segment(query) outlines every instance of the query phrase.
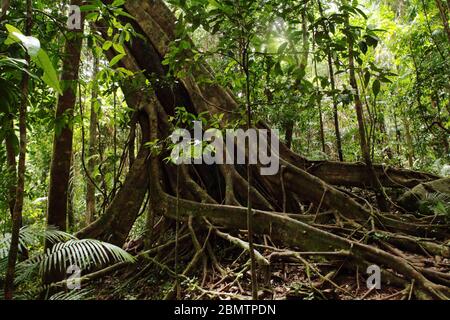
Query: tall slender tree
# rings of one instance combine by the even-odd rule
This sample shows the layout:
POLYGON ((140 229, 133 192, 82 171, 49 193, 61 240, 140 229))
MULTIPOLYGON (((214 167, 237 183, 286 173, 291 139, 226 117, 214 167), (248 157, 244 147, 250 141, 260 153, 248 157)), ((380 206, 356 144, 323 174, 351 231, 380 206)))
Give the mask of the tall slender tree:
MULTIPOLYGON (((302 50, 301 59, 299 65, 300 70, 301 68, 301 74, 306 74, 306 69, 308 65, 309 49, 309 43, 308 24, 305 10, 307 9, 305 7, 301 13, 302 38, 302 50)), ((286 123, 285 132, 285 136, 286 145, 289 149, 292 147, 293 135, 294 134, 295 120, 289 119, 286 123)), ((296 86, 300 85, 302 79, 297 79, 296 86)))
MULTIPOLYGON (((19 157, 17 173, 17 179, 16 194, 12 219, 12 231, 11 240, 8 258, 8 262, 5 280, 5 288, 4 292, 6 301, 13 298, 14 286, 15 267, 18 254, 19 244, 20 230, 22 223, 22 215, 24 198, 25 184, 26 157, 27 141, 27 112, 29 88, 29 82, 30 78, 28 72, 23 72, 21 87, 22 98, 19 107, 19 129, 20 133, 19 144, 19 157)), ((25 33, 27 36, 31 36, 32 24, 32 0, 27 0, 26 7, 25 33)), ((26 54, 27 65, 29 65, 30 59, 29 55, 26 54)))
POLYGON ((353 91, 353 97, 358 125, 359 140, 362 156, 364 161, 367 166, 372 182, 372 186, 375 192, 379 208, 383 211, 388 211, 389 208, 388 203, 381 184, 374 170, 368 141, 366 133, 363 109, 363 105, 360 97, 358 85, 356 77, 355 66, 355 50, 354 48, 355 38, 350 21, 350 16, 348 12, 345 15, 345 24, 348 47, 348 64, 350 85, 353 91))
MULTIPOLYGON (((58 100, 55 119, 57 124, 54 137, 52 159, 50 171, 50 180, 48 200, 47 224, 56 227, 60 230, 66 230, 67 224, 68 194, 70 170, 71 166, 73 137, 73 121, 74 109, 76 101, 77 83, 79 70, 83 31, 83 19, 81 16, 81 30, 70 30, 67 34, 62 62, 62 71, 61 80, 63 87, 63 93, 58 100)), ((82 0, 71 0, 70 4, 73 5, 81 6, 82 0)))
POLYGON ((15 149, 13 140, 14 134, 14 119, 11 117, 6 120, 7 121, 6 125, 8 133, 9 132, 5 140, 7 158, 8 170, 12 178, 11 183, 9 188, 8 201, 11 217, 13 217, 16 191, 17 171, 16 151, 15 149))
MULTIPOLYGON (((336 95, 336 81, 334 72, 332 52, 331 47, 329 42, 327 42, 326 47, 326 52, 328 68, 329 78, 330 81, 333 106, 333 113, 334 125, 336 141, 336 146, 338 154, 339 161, 344 161, 343 153, 342 148, 342 142, 340 130, 339 119, 338 107, 338 103, 336 95)), ((321 18, 325 18, 324 12, 321 1, 322 0, 318 0, 318 6, 321 18)), ((324 25, 325 33, 329 34, 329 29, 325 22, 324 25)))
MULTIPOLYGON (((319 131, 322 150, 322 151, 325 155, 326 152, 325 140, 324 125, 323 121, 322 100, 322 95, 318 94, 317 99, 317 103, 319 114, 319 131)), ((313 63, 316 87, 318 91, 320 86, 319 81, 317 63, 317 61, 315 57, 313 57, 313 63)), ((313 53, 316 54, 316 44, 315 37, 314 35, 313 48, 313 53)))
MULTIPOLYGON (((93 68, 93 75, 91 101, 90 114, 90 118, 88 156, 87 174, 89 174, 92 178, 96 162, 95 157, 97 141, 97 129, 98 117, 97 113, 98 105, 98 85, 96 79, 99 69, 99 60, 97 55, 94 51, 93 68)), ((87 178, 86 193, 86 225, 92 222, 95 216, 96 205, 95 192, 95 187, 94 182, 87 178)))

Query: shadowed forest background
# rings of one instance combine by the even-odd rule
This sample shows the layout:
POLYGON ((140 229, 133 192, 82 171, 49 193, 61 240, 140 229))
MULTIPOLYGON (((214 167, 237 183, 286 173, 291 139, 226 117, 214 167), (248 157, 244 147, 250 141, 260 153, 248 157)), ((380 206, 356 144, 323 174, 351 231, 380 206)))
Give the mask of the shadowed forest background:
MULTIPOLYGON (((450 299, 450 0, 254 0, 64 0, 0 0, 0 286, 5 290, 2 299, 367 299, 450 299), (280 142, 278 174, 260 175, 261 164, 214 164, 176 165, 171 153, 175 145, 169 137, 176 128, 193 129, 193 121, 201 121, 204 129, 278 129, 280 142), (380 271, 381 286, 367 282, 375 265, 380 271)), ((197 158, 194 140, 192 149, 183 156, 197 158)))

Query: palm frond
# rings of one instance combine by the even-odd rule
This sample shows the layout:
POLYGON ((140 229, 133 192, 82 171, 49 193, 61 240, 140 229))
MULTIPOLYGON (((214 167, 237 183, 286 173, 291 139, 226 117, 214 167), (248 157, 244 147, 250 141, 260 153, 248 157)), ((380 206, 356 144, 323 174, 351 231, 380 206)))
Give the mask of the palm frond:
POLYGON ((122 249, 114 245, 97 240, 89 239, 72 239, 65 242, 56 243, 53 247, 42 254, 38 255, 23 262, 25 264, 30 266, 34 265, 39 267, 39 272, 42 274, 56 270, 62 271, 67 270, 68 267, 74 265, 78 267, 82 270, 87 270, 94 266, 101 266, 116 262, 134 262, 134 257, 122 249))
POLYGON ((76 239, 76 237, 66 232, 62 231, 59 230, 53 227, 49 226, 45 231, 45 232, 44 236, 46 240, 53 244, 60 242, 63 242, 72 239, 76 239))
MULTIPOLYGON (((134 262, 135 258, 124 250, 114 245, 97 240, 87 239, 80 240, 70 234, 51 228, 45 231, 41 228, 31 227, 23 227, 20 231, 20 249, 27 248, 27 249, 42 248, 45 239, 52 244, 51 249, 47 249, 45 253, 36 253, 26 260, 16 264, 16 273, 15 282, 16 286, 22 286, 23 288, 29 288, 31 283, 40 283, 44 274, 49 274, 53 272, 65 272, 69 266, 76 266, 84 273, 94 268, 102 267, 117 262, 134 262)), ((7 260, 11 238, 10 233, 0 238, 0 278, 2 278, 6 272, 7 260)), ((84 292, 75 292, 67 294, 56 295, 50 299, 73 299, 73 300, 85 298, 84 292)), ((21 294, 28 294, 27 289, 21 291, 21 294)), ((32 296, 37 293, 33 291, 28 293, 32 296)))
POLYGON ((62 291, 55 294, 49 297, 49 300, 87 300, 92 292, 92 290, 82 289, 80 290, 71 290, 67 292, 62 291))
MULTIPOLYGON (((20 229, 19 238, 19 250, 33 246, 38 244, 42 244, 44 240, 46 240, 53 244, 60 242, 66 241, 70 239, 75 239, 74 236, 62 231, 57 230, 56 228, 50 227, 44 231, 40 228, 36 228, 29 226, 25 226, 20 229)), ((2 237, 0 239, 0 260, 8 256, 10 246, 11 238, 11 233, 7 233, 2 237)))

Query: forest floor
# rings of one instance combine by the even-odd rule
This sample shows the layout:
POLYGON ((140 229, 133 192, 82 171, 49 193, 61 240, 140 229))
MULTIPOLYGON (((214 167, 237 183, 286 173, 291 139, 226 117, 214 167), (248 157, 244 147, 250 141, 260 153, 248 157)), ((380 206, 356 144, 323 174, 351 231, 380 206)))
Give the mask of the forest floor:
MULTIPOLYGON (((370 287, 366 280, 373 274, 358 267, 347 257, 334 256, 327 258, 308 253, 300 253, 302 259, 292 259, 292 253, 299 253, 295 248, 286 248, 272 242, 268 236, 255 236, 256 250, 271 264, 258 267, 259 299, 340 300, 391 300, 414 299, 413 290, 415 284, 407 279, 403 285, 395 285, 383 280, 380 289, 370 287)), ((182 277, 181 282, 180 299, 236 299, 243 300, 251 298, 251 280, 249 256, 248 251, 238 247, 219 237, 213 237, 208 240, 210 247, 203 254, 208 257, 207 262, 200 259, 188 277, 182 277)), ((169 297, 168 292, 174 292, 174 246, 159 251, 153 258, 145 259, 98 280, 91 282, 87 289, 92 291, 90 295, 96 299, 129 299, 133 300, 162 299, 169 297)), ((421 254, 407 252, 391 247, 380 247, 376 240, 364 234, 358 242, 366 243, 401 256, 420 268, 424 268, 444 274, 450 274, 450 259, 431 255, 425 251, 421 254)), ((180 243, 179 255, 180 260, 179 271, 184 270, 191 260, 194 252, 190 241, 182 239, 180 243)), ((360 201, 376 202, 371 192, 353 188, 352 192, 358 195, 360 201)), ((127 249, 136 255, 143 251, 142 240, 134 243, 127 249)), ((231 235, 245 242, 247 237, 246 232, 242 230, 231 235)), ((165 241, 173 241, 174 235, 168 232, 165 241)), ((390 194, 393 198, 399 195, 390 194)), ((401 211, 395 214, 402 215, 401 211)))
MULTIPOLYGON (((380 289, 369 289, 366 281, 370 275, 364 270, 357 269, 353 272, 349 272, 347 268, 342 268, 346 260, 329 262, 317 260, 309 260, 307 265, 294 262, 277 262, 271 263, 270 272, 266 273, 266 280, 264 280, 264 272, 260 272, 259 287, 259 295, 260 299, 282 300, 286 299, 311 300, 401 300, 414 299, 410 286, 402 288, 394 285, 382 284, 380 289)), ((213 268, 208 268, 206 276, 202 285, 202 268, 188 280, 181 282, 181 299, 195 300, 200 299, 236 299, 243 300, 251 298, 249 263, 245 260, 247 255, 232 247, 222 248, 223 255, 217 259, 222 271, 217 271, 213 268), (240 257, 233 260, 232 255, 240 257)), ((149 262, 134 265, 92 283, 89 287, 95 299, 106 300, 128 299, 132 300, 163 299, 174 283, 174 276, 159 267, 149 262)), ((418 265, 425 266, 439 266, 433 270, 445 273, 450 273, 450 260, 437 257, 426 257, 418 255, 409 255, 409 259, 417 261, 418 265)))
MULTIPOLYGON (((410 298, 408 290, 392 286, 384 286, 380 289, 367 289, 366 282, 367 275, 359 273, 351 274, 343 270, 338 276, 330 279, 336 286, 324 281, 317 275, 310 273, 304 265, 293 263, 282 263, 273 265, 270 282, 259 290, 260 299, 282 300, 286 299, 303 300, 353 300, 358 299, 381 300, 398 300, 410 298)), ((173 283, 173 279, 167 274, 158 272, 157 268, 148 269, 155 274, 138 279, 130 281, 130 275, 138 272, 135 267, 131 268, 93 283, 90 288, 93 288, 92 295, 96 299, 105 300, 118 299, 133 300, 162 299, 173 283)), ((250 276, 248 272, 239 282, 234 277, 224 280, 220 275, 210 279, 204 284, 203 289, 209 291, 199 291, 194 288, 188 289, 183 284, 182 299, 251 299, 250 276)), ((318 267, 322 270, 330 270, 334 265, 323 263, 318 267)), ((198 277, 192 279, 198 282, 198 277)))

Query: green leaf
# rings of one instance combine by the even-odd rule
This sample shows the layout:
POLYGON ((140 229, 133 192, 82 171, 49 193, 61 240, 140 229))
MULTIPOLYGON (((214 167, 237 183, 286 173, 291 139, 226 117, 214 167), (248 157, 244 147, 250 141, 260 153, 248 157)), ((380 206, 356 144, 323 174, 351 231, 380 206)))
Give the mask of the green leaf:
POLYGON ((387 83, 392 83, 392 81, 384 76, 382 76, 379 78, 380 82, 387 83))
POLYGON ((368 16, 360 9, 355 6, 354 9, 354 10, 367 20, 368 18, 368 16))
POLYGON ((4 41, 5 45, 8 45, 19 42, 21 41, 17 38, 16 34, 22 34, 22 32, 20 30, 9 24, 6 24, 5 26, 9 34, 7 39, 4 41))
MULTIPOLYGON (((133 72, 125 68, 121 67, 120 67, 116 69, 118 70, 117 71, 121 72, 123 75, 128 76, 133 76, 134 74, 133 72)), ((130 109, 133 110, 135 109, 130 109)))
POLYGON ((42 77, 43 81, 52 88, 59 93, 62 94, 62 91, 60 87, 58 76, 46 52, 40 47, 40 43, 38 39, 30 36, 23 35, 21 31, 13 26, 8 24, 5 26, 9 33, 8 37, 5 42, 5 44, 11 44, 19 42, 24 46, 31 58, 34 63, 45 72, 42 77))
POLYGON ((360 41, 358 45, 359 45, 359 47, 364 54, 366 54, 368 50, 368 46, 367 46, 366 42, 362 41, 360 41))
POLYGON ((378 44, 379 42, 379 38, 375 36, 370 35, 366 35, 368 36, 365 36, 365 38, 367 45, 375 48, 378 44))
POLYGON ((106 41, 105 41, 102 47, 103 50, 105 51, 109 50, 113 43, 111 43, 113 42, 108 40, 106 41))
POLYGON ((280 76, 283 75, 283 72, 280 62, 279 62, 275 64, 274 69, 275 74, 280 76))
POLYGON ((379 93, 381 88, 381 84, 380 80, 376 79, 373 83, 372 88, 373 94, 374 92, 375 97, 377 97, 379 93))
POLYGON ((125 4, 125 0, 115 0, 112 4, 112 6, 116 7, 123 6, 121 5, 125 4))
POLYGON ((46 52, 41 48, 38 53, 35 57, 32 57, 32 59, 36 64, 39 67, 44 71, 44 75, 42 76, 42 80, 48 85, 62 95, 62 92, 59 81, 58 76, 46 52))
POLYGON ((178 45, 180 49, 185 50, 190 49, 191 47, 191 45, 189 41, 183 40, 178 44, 180 45, 178 45))
POLYGON ((122 53, 121 53, 117 55, 112 59, 111 60, 109 64, 110 68, 111 67, 118 63, 126 54, 122 53))
POLYGON ((99 15, 97 12, 92 12, 88 14, 87 14, 85 18, 85 19, 90 21, 94 21, 98 19, 99 15))
POLYGON ((81 12, 94 11, 100 8, 96 5, 84 5, 80 7, 80 10, 81 12))
POLYGON ((367 87, 370 81, 371 75, 369 71, 366 71, 364 75, 364 86, 367 87))
POLYGON ((24 46, 30 56, 33 57, 37 56, 38 53, 40 49, 40 41, 36 38, 31 36, 27 36, 23 35, 21 31, 11 25, 7 24, 6 27, 9 33, 8 37, 5 41, 5 44, 8 45, 19 42, 24 46))
POLYGON ((118 53, 125 54, 125 50, 123 46, 121 44, 117 43, 113 43, 113 46, 114 48, 118 53))
POLYGON ((116 9, 114 12, 115 14, 119 16, 123 16, 129 18, 133 20, 136 20, 136 18, 121 9, 116 9))
POLYGON ((278 54, 283 54, 285 51, 288 45, 288 42, 286 42, 279 46, 277 53, 278 51, 278 54))
POLYGON ((224 71, 225 75, 226 74, 230 71, 230 69, 234 67, 237 63, 235 60, 231 60, 231 61, 227 66, 224 71))

